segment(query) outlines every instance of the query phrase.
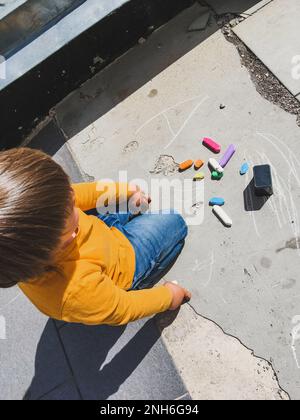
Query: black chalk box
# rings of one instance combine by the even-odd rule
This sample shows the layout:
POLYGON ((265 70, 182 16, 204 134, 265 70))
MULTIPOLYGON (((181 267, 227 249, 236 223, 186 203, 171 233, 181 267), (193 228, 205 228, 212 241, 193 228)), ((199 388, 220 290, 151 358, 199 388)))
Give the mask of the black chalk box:
POLYGON ((258 165, 260 166, 256 166, 253 168, 254 176, 254 186, 255 194, 258 196, 269 196, 273 195, 273 189, 272 178, 271 169, 270 165, 258 165))

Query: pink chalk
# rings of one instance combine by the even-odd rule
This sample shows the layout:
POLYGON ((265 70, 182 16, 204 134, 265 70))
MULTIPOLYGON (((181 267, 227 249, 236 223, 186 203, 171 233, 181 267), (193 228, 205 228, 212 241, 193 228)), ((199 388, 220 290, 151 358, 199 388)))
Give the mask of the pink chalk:
POLYGON ((209 138, 204 138, 203 141, 203 145, 205 146, 215 153, 220 153, 221 149, 221 146, 211 139, 209 138))

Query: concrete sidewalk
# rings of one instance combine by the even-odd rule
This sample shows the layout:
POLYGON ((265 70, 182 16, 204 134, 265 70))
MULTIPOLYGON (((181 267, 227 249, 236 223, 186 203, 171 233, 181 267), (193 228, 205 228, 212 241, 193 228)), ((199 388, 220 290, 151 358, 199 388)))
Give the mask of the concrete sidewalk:
MULTIPOLYGON (((105 327, 94 328, 58 323, 39 315, 16 289, 0 293, 0 313, 6 320, 7 340, 0 340, 1 394, 3 399, 15 398, 42 399, 139 399, 289 399, 299 399, 300 372, 297 365, 300 349, 296 334, 300 315, 299 251, 298 246, 300 223, 298 209, 300 204, 297 139, 300 133, 295 117, 262 97, 258 92, 233 43, 228 42, 218 25, 222 13, 237 12, 247 16, 246 9, 251 6, 252 20, 271 5, 248 0, 245 10, 235 10, 237 2, 228 2, 226 10, 222 2, 210 0, 204 7, 195 5, 130 51, 67 98, 55 108, 52 119, 33 139, 29 146, 45 149, 63 165, 74 181, 108 178, 118 179, 120 170, 127 171, 129 180, 140 178, 149 182, 153 179, 176 179, 177 174, 166 177, 152 172, 161 156, 169 155, 177 162, 192 158, 208 159, 211 155, 201 145, 200 141, 204 136, 213 137, 225 147, 233 142, 239 147, 221 182, 213 184, 207 175, 204 185, 205 199, 193 209, 204 216, 203 222, 190 227, 190 232, 185 249, 168 278, 179 282, 192 291, 193 298, 189 305, 185 305, 175 319, 169 319, 170 313, 121 328, 113 329, 105 327), (251 173, 244 178, 239 176, 239 167, 245 159, 251 164, 270 163, 273 169, 275 195, 258 207, 249 205, 251 173), (226 210, 235 221, 231 230, 225 229, 211 213, 206 203, 211 196, 223 196, 226 200, 226 210), (209 12, 207 27, 202 31, 187 31, 196 18, 209 12)), ((192 170, 180 175, 182 181, 193 176, 192 170)))
POLYGON ((260 12, 250 17, 233 29, 238 36, 282 83, 292 94, 300 100, 300 44, 299 37, 300 3, 296 0, 289 0, 288 3, 280 0, 273 0, 266 5, 260 12))

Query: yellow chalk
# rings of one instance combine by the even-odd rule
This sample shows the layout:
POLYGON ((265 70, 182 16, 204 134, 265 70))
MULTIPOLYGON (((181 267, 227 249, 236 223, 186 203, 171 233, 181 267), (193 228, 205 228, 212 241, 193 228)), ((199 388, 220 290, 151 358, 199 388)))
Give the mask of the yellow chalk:
POLYGON ((202 180, 206 177, 205 176, 203 172, 198 172, 200 173, 195 174, 194 179, 193 177, 194 181, 202 180))

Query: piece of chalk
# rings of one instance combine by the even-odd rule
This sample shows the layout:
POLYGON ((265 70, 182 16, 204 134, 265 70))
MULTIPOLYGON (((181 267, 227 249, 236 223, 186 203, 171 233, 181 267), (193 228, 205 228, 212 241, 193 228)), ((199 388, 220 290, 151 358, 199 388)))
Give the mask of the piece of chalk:
POLYGON ((216 197, 210 199, 209 204, 211 206, 216 206, 214 205, 220 206, 224 206, 225 202, 226 201, 222 198, 216 197))
POLYGON ((209 138, 204 138, 203 141, 203 145, 208 148, 215 153, 220 153, 222 147, 213 140, 209 138))
POLYGON ((241 166, 240 171, 240 175, 244 175, 249 171, 249 167, 248 163, 245 163, 241 166))
POLYGON ((217 171, 213 171, 211 175, 212 180, 221 180, 223 177, 223 173, 218 173, 217 171))
POLYGON ((215 171, 219 173, 223 173, 224 171, 224 170, 219 163, 219 162, 215 161, 217 160, 213 158, 210 158, 208 162, 210 167, 215 171))
POLYGON ((224 173, 218 173, 217 171, 213 171, 211 175, 212 180, 221 180, 223 177, 224 173))
POLYGON ((196 162, 195 160, 194 167, 197 171, 198 170, 204 165, 204 161, 200 160, 197 160, 196 162))
POLYGON ((219 218, 226 227, 231 227, 233 223, 232 221, 225 211, 219 206, 215 205, 213 208, 213 211, 215 215, 219 218))
POLYGON ((176 281, 172 281, 173 284, 178 285, 178 282, 176 281))
POLYGON ((179 170, 182 171, 184 171, 190 168, 194 163, 194 161, 192 160, 188 160, 183 162, 179 165, 179 170))
POLYGON ((219 162, 219 163, 222 168, 225 168, 228 163, 229 162, 236 151, 236 147, 232 144, 231 144, 226 151, 224 155, 219 162))
POLYGON ((206 177, 205 176, 203 172, 198 172, 200 173, 195 174, 194 179, 193 177, 194 181, 202 180, 206 177))

